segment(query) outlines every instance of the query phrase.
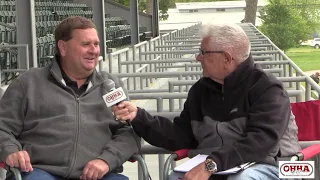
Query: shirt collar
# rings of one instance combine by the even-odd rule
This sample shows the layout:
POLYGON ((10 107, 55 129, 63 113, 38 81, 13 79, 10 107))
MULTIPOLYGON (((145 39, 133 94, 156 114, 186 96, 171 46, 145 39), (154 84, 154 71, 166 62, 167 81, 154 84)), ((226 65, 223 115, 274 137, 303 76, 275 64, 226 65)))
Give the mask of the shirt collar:
MULTIPOLYGON (((57 58, 57 61, 59 65, 61 72, 62 77, 67 85, 72 84, 77 84, 77 82, 70 79, 61 66, 60 58, 57 58)), ((93 74, 92 72, 87 78, 84 84, 84 85, 88 85, 92 78, 93 74)))

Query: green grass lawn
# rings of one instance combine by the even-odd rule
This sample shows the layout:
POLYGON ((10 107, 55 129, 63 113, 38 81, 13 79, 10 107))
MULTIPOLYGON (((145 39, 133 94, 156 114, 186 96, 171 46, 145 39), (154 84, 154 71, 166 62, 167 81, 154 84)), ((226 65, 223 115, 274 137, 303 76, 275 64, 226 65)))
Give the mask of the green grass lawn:
POLYGON ((298 48, 293 48, 286 52, 286 54, 291 60, 295 62, 301 70, 306 71, 316 70, 320 70, 320 49, 315 49, 311 47, 307 46, 301 46, 298 48))

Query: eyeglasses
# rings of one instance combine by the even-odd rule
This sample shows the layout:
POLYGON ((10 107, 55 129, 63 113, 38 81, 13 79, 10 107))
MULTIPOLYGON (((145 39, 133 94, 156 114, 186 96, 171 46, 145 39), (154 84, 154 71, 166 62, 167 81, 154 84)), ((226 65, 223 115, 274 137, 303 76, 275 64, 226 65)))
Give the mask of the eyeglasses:
POLYGON ((199 54, 204 55, 204 54, 213 53, 224 53, 224 51, 207 51, 199 49, 199 54))

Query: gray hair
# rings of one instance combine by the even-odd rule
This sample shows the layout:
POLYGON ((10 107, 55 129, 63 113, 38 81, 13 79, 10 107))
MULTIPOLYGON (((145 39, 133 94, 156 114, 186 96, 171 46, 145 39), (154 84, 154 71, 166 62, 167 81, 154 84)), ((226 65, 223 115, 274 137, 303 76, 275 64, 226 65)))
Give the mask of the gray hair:
POLYGON ((215 50, 222 50, 230 53, 236 62, 240 63, 246 60, 249 56, 251 48, 250 46, 250 42, 248 38, 248 37, 244 31, 239 25, 235 24, 205 24, 200 31, 200 35, 202 39, 203 38, 209 37, 210 38, 209 45, 211 48, 215 47, 215 50))

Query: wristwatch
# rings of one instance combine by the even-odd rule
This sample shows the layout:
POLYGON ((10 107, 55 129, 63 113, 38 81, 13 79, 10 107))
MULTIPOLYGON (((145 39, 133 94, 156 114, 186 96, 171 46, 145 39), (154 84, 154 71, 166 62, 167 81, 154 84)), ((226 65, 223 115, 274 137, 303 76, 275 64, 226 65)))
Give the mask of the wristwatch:
POLYGON ((214 159, 209 158, 205 160, 205 167, 206 171, 211 172, 209 173, 214 174, 216 171, 217 173, 218 168, 217 170, 217 164, 212 160, 214 159))

